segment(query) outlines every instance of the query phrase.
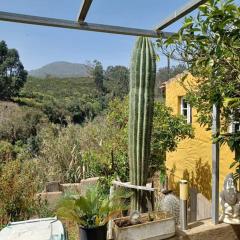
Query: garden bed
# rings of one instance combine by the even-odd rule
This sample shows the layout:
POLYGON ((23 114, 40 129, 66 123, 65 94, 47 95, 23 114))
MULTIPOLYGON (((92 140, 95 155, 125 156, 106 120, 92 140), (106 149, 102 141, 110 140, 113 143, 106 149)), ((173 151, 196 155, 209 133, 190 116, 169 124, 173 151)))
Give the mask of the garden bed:
POLYGON ((149 222, 171 218, 171 215, 169 213, 161 212, 155 212, 152 214, 146 214, 142 215, 138 223, 134 224, 133 225, 130 221, 130 218, 128 217, 121 218, 117 219, 114 221, 115 225, 116 225, 120 228, 127 227, 140 224, 144 224, 149 222))
POLYGON ((174 218, 169 215, 171 214, 160 212, 156 212, 149 214, 142 214, 141 219, 137 224, 131 224, 129 217, 120 218, 114 220, 113 233, 114 239, 117 240, 154 240, 165 239, 171 237, 175 235, 175 222, 174 218))

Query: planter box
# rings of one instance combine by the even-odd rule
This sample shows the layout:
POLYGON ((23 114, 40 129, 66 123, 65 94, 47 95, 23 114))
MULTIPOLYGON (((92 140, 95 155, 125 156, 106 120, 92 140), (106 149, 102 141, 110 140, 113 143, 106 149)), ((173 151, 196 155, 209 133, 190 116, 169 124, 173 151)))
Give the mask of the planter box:
MULTIPOLYGON (((138 224, 126 227, 118 227, 115 223, 115 221, 121 220, 120 219, 116 219, 113 223, 113 234, 114 240, 157 240, 169 238, 175 235, 176 229, 175 221, 173 217, 169 217, 167 218, 153 221, 140 224, 138 224)), ((128 217, 124 218, 120 218, 123 219, 127 219, 128 217)))

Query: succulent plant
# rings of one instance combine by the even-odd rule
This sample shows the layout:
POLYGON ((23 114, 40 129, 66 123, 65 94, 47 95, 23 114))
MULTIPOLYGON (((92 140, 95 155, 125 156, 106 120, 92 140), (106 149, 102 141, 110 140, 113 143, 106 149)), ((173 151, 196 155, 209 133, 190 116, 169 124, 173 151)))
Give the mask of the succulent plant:
POLYGON ((176 224, 179 224, 180 212, 180 202, 179 198, 178 198, 173 194, 166 194, 162 199, 159 205, 161 210, 165 212, 169 212, 175 219, 176 224))
MULTIPOLYGON (((129 105, 129 155, 130 177, 130 182, 135 185, 140 186, 146 185, 147 179, 149 156, 150 158, 150 149, 152 126, 154 99, 154 89, 156 74, 156 55, 151 40, 145 37, 138 37, 133 53, 130 71, 130 82, 129 105)), ((135 190, 132 199, 132 204, 131 206, 132 210, 144 211, 146 207, 144 202, 145 198, 143 191, 135 190)))

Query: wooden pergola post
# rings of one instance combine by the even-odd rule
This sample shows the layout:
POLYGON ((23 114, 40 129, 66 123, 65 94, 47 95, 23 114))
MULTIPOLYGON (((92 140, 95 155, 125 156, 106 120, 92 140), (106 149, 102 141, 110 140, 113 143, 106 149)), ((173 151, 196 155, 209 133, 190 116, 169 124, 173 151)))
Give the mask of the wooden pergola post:
MULTIPOLYGON (((212 146, 212 220, 213 224, 218 224, 219 222, 219 152, 220 150, 219 143, 213 143, 212 146)), ((220 110, 218 105, 214 103, 213 108, 212 121, 212 134, 213 136, 217 136, 219 135, 220 123, 220 110)))

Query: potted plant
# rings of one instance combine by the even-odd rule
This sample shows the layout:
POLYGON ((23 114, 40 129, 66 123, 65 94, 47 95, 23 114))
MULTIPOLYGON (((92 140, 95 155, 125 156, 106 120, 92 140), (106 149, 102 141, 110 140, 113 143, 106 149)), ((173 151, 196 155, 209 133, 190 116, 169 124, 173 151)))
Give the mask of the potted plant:
POLYGON ((114 217, 118 216, 120 212, 128 207, 124 206, 121 199, 128 197, 127 194, 120 190, 115 191, 113 195, 110 200, 108 195, 101 194, 98 190, 98 187, 97 187, 87 189, 85 196, 73 195, 66 196, 62 198, 58 204, 57 209, 57 216, 65 220, 71 221, 77 223, 79 226, 80 240, 106 240, 107 228, 107 224, 110 219, 114 217))

